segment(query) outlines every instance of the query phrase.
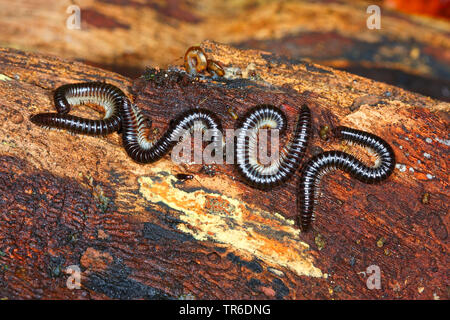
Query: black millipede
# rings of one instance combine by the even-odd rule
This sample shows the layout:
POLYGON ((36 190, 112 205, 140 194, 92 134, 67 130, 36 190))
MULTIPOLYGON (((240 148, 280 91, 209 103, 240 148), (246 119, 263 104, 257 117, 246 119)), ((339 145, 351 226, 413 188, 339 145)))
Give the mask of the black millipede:
POLYGON ((352 177, 362 182, 370 184, 376 183, 387 179, 393 172, 395 165, 395 155, 390 145, 385 141, 376 135, 363 131, 342 126, 338 126, 333 131, 334 136, 342 140, 345 140, 353 144, 361 145, 376 155, 376 160, 374 165, 369 167, 352 155, 341 151, 326 151, 312 157, 303 167, 299 185, 298 206, 299 213, 298 217, 299 219, 298 223, 303 231, 307 231, 311 223, 315 219, 314 206, 317 202, 319 191, 319 186, 322 176, 331 171, 339 169, 347 173, 352 177))
POLYGON ((122 139, 124 148, 130 157, 137 162, 142 163, 151 163, 160 159, 172 149, 178 142, 185 132, 200 129, 210 130, 212 143, 214 144, 214 148, 222 148, 222 129, 220 121, 212 112, 206 109, 197 108, 188 110, 182 113, 170 122, 169 127, 163 135, 159 139, 154 142, 150 141, 146 135, 147 129, 144 119, 139 108, 131 104, 129 100, 125 99, 121 109, 122 125, 122 139), (200 127, 196 124, 200 123, 200 127))
POLYGON ((57 113, 40 113, 32 116, 30 120, 34 123, 41 126, 67 130, 71 132, 92 135, 105 135, 120 130, 121 126, 120 108, 121 108, 123 101, 126 97, 122 90, 110 84, 99 82, 89 82, 85 83, 67 84, 57 88, 54 94, 54 102, 57 113), (85 103, 92 103, 100 106, 104 108, 105 114, 104 119, 98 120, 86 119, 68 114, 72 106, 87 104, 85 103))
POLYGON ((242 119, 238 127, 240 129, 237 135, 235 146, 235 153, 237 170, 247 184, 255 188, 266 190, 282 184, 290 178, 297 170, 300 164, 301 159, 306 149, 311 132, 311 114, 309 109, 306 105, 302 105, 295 129, 290 140, 280 153, 278 159, 267 165, 259 164, 256 153, 258 131, 262 128, 278 129, 280 134, 285 133, 287 126, 287 120, 285 114, 279 109, 272 105, 264 104, 250 109, 242 119))

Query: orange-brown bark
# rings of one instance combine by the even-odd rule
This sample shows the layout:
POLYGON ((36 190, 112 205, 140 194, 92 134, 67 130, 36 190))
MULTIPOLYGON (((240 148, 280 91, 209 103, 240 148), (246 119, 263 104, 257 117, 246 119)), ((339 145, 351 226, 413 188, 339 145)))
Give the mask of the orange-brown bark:
MULTIPOLYGON (((202 45, 209 57, 222 62, 227 72, 224 79, 192 79, 181 71, 151 69, 134 81, 109 72, 66 60, 9 49, 0 49, 0 139, 0 298, 163 298, 167 297, 222 298, 346 299, 359 298, 447 298, 448 200, 448 104, 333 69, 297 60, 290 60, 262 51, 245 51, 205 41, 202 45), (270 192, 254 190, 241 182, 232 165, 216 165, 206 170, 199 165, 175 165, 168 156, 154 164, 142 165, 134 163, 126 154, 117 133, 101 138, 46 130, 29 123, 30 114, 52 110, 52 90, 62 83, 104 80, 122 88, 152 120, 155 127, 164 131, 173 115, 197 105, 212 110, 222 119, 224 128, 233 128, 236 122, 227 110, 231 107, 239 117, 256 103, 271 103, 281 107, 287 114, 291 128, 299 106, 305 102, 312 108, 314 132, 306 157, 319 150, 346 149, 339 142, 321 140, 318 133, 319 126, 342 124, 372 132, 382 137, 393 146, 398 162, 395 173, 382 185, 365 185, 338 171, 324 179, 314 227, 310 233, 301 233, 295 225, 297 190, 297 177, 270 192), (380 291, 367 289, 365 271, 369 265, 379 265, 382 274, 380 291), (82 273, 82 289, 67 289, 65 269, 72 265, 80 266, 82 273), (177 181, 175 173, 193 173, 194 180, 177 181)), ((85 116, 96 116, 87 108, 76 112, 85 116)))

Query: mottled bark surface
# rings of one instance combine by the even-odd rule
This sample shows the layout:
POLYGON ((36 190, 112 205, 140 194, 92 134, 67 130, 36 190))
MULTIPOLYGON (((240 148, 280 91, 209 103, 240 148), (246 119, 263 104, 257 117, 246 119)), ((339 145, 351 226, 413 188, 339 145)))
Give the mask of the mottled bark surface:
MULTIPOLYGON (((448 138, 449 104, 441 102, 343 72, 299 60, 289 60, 261 51, 243 51, 206 41, 202 45, 209 56, 226 65, 226 79, 191 79, 180 69, 161 70, 149 69, 142 77, 132 81, 115 74, 70 61, 8 49, 0 50, 0 278, 0 298, 191 298, 328 299, 379 298, 448 299, 448 293, 448 138), (256 103, 273 103, 287 112, 291 129, 300 104, 307 103, 313 112, 314 136, 307 151, 307 157, 323 149, 353 150, 336 141, 319 139, 319 126, 342 124, 372 132, 382 137, 393 146, 399 164, 390 179, 380 185, 365 185, 338 171, 323 179, 316 221, 311 232, 302 234, 295 225, 297 190, 297 177, 270 192, 254 190, 241 182, 232 165, 217 165, 207 168, 196 165, 175 165, 168 156, 153 165, 135 164, 126 154, 117 133, 101 138, 42 129, 29 122, 30 114, 53 110, 52 90, 63 83, 104 80, 122 88, 152 120, 155 128, 163 131, 175 114, 197 105, 215 111, 222 120, 224 128, 234 128, 236 122, 227 110, 231 107, 239 117, 256 103), (70 265, 80 266, 82 289, 70 291, 66 286, 67 274, 63 271, 70 265), (375 264, 381 269, 381 290, 368 290, 366 268, 375 264), (174 175, 179 172, 194 174, 194 180, 178 181, 174 175)), ((80 115, 96 117, 96 113, 85 107, 73 112, 80 115)))

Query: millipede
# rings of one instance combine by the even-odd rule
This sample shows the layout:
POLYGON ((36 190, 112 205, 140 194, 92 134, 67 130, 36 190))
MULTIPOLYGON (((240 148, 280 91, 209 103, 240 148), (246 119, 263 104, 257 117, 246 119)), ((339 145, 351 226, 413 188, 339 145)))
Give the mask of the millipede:
POLYGON ((211 130, 211 139, 215 148, 222 148, 222 137, 220 120, 209 110, 198 108, 188 110, 170 122, 168 130, 155 143, 148 138, 150 122, 142 114, 139 108, 131 103, 122 90, 112 85, 99 82, 68 84, 59 87, 55 90, 54 99, 57 113, 41 113, 31 116, 30 120, 36 124, 44 127, 64 129, 71 132, 92 135, 104 135, 121 130, 123 145, 128 155, 138 163, 148 163, 157 161, 170 151, 185 131, 202 130, 211 130), (105 109, 105 117, 101 120, 95 120, 69 115, 72 106, 87 104, 91 102, 105 109))
POLYGON ((395 155, 391 146, 381 138, 373 134, 359 130, 342 126, 338 126, 333 130, 333 134, 336 138, 347 141, 351 144, 359 145, 366 148, 370 153, 374 153, 376 157, 374 166, 368 166, 354 156, 342 151, 326 151, 312 157, 303 167, 299 185, 298 205, 299 207, 298 222, 303 231, 307 231, 312 221, 315 221, 314 206, 318 202, 319 190, 319 185, 322 177, 328 172, 339 169, 347 173, 352 177, 362 182, 370 184, 381 182, 389 177, 393 172, 395 165, 395 155))
POLYGON ((170 122, 169 127, 161 137, 154 142, 148 139, 146 133, 148 129, 145 124, 145 120, 141 113, 139 108, 135 106, 126 98, 121 109, 122 125, 122 137, 123 145, 128 155, 135 161, 139 163, 151 163, 160 159, 170 151, 178 142, 185 132, 196 130, 210 130, 212 143, 214 148, 222 148, 222 129, 220 121, 212 112, 206 109, 197 108, 188 110, 182 113, 170 122))
POLYGON ((290 140, 280 153, 278 158, 268 165, 264 165, 258 162, 256 152, 258 131, 262 128, 278 129, 280 134, 285 133, 287 126, 287 119, 284 113, 273 105, 263 104, 250 109, 242 119, 240 123, 235 145, 235 153, 237 170, 247 184, 258 189, 268 190, 285 182, 297 171, 306 148, 311 132, 311 114, 309 109, 306 105, 302 105, 295 129, 290 140))
POLYGON ((184 58, 184 64, 186 72, 192 75, 196 75, 205 71, 207 71, 214 77, 221 77, 225 75, 225 71, 219 62, 214 60, 208 59, 204 51, 198 46, 191 46, 186 52, 184 58))
POLYGON ((194 75, 203 71, 206 70, 208 62, 207 59, 206 55, 202 49, 198 46, 191 46, 186 52, 184 58, 184 65, 186 70, 189 74, 194 75))
POLYGON ((40 113, 32 116, 30 119, 35 124, 46 127, 60 129, 64 129, 74 133, 93 135, 105 135, 120 130, 122 121, 121 122, 120 111, 125 94, 118 88, 110 84, 99 82, 88 82, 86 83, 68 84, 60 86, 55 90, 54 97, 54 102, 57 113, 40 113), (81 105, 91 103, 103 107, 105 114, 104 118, 100 120, 93 120, 71 115, 68 114, 73 106, 81 105))
MULTIPOLYGON (((122 90, 110 84, 99 82, 60 85, 55 91, 53 99, 57 113, 40 113, 29 117, 32 122, 41 126, 67 130, 71 132, 92 135, 104 135, 117 131, 122 133, 122 142, 126 152, 137 163, 153 163, 169 153, 180 140, 185 137, 185 133, 200 130, 208 130, 214 150, 224 149, 221 122, 215 114, 207 109, 195 108, 186 110, 170 121, 168 128, 159 139, 150 139, 151 122, 144 117, 140 109, 129 100, 122 90), (71 107, 84 104, 94 104, 104 109, 105 115, 100 121, 69 115, 71 107)), ((243 178, 244 183, 261 190, 268 190, 284 183, 295 174, 308 145, 308 141, 312 133, 310 109, 304 104, 300 109, 297 122, 289 140, 276 159, 267 165, 260 163, 256 154, 258 143, 257 134, 262 129, 278 130, 281 135, 287 131, 288 124, 287 117, 281 109, 269 104, 261 104, 252 108, 242 117, 237 126, 239 130, 235 140, 235 160, 237 171, 243 178)), ((327 151, 316 154, 303 166, 300 178, 298 196, 298 223, 303 231, 307 231, 315 218, 314 207, 318 201, 320 180, 328 172, 340 169, 359 181, 370 184, 381 182, 391 175, 395 166, 395 155, 391 146, 381 138, 371 133, 342 126, 332 129, 332 135, 351 144, 360 145, 376 155, 374 166, 368 166, 354 156, 342 151, 327 151)), ((186 54, 191 59, 200 59, 195 66, 203 62, 203 58, 194 58, 200 47, 191 47, 193 56, 186 54)), ((175 176, 182 181, 192 179, 193 175, 180 173, 175 176)), ((188 64, 192 69, 195 64, 188 64)), ((206 66, 209 61, 205 58, 206 66)))

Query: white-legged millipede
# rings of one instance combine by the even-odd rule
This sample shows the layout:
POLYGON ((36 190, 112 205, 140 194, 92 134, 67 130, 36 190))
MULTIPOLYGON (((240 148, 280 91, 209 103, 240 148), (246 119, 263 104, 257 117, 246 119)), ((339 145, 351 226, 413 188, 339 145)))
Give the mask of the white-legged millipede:
POLYGON ((200 129, 210 130, 211 138, 214 148, 222 148, 222 129, 220 121, 210 110, 198 108, 190 109, 178 115, 175 119, 171 121, 169 127, 163 135, 155 142, 150 141, 145 133, 147 128, 139 108, 131 104, 126 98, 121 109, 122 125, 122 139, 124 148, 130 157, 137 162, 142 163, 150 163, 159 160, 175 146, 186 131, 190 131, 200 129))
POLYGON ((319 186, 322 176, 331 171, 338 169, 350 174, 350 176, 362 182, 371 184, 379 182, 388 178, 392 173, 395 167, 395 155, 390 145, 385 141, 376 135, 363 131, 342 126, 338 126, 333 130, 334 136, 338 138, 364 147, 376 155, 376 160, 374 166, 368 166, 354 156, 342 151, 329 151, 323 152, 312 157, 303 167, 299 185, 298 204, 299 216, 299 224, 303 231, 307 231, 311 223, 315 219, 314 206, 317 202, 319 191, 319 186))
POLYGON ((56 109, 58 113, 42 113, 34 115, 29 119, 34 123, 41 126, 60 129, 64 129, 74 133, 93 135, 105 135, 120 130, 121 125, 120 110, 124 98, 126 97, 122 90, 110 84, 99 82, 88 82, 86 83, 68 84, 58 87, 54 94, 54 101, 56 109), (105 114, 104 118, 100 120, 87 119, 67 114, 72 106, 81 105, 87 103, 92 103, 104 108, 105 114))
POLYGON ((290 140, 280 153, 277 159, 271 163, 266 165, 260 164, 257 158, 258 132, 262 128, 278 129, 280 134, 285 133, 287 126, 287 119, 284 113, 280 109, 268 104, 263 104, 255 107, 249 110, 240 122, 235 145, 235 153, 237 170, 243 178, 246 183, 253 187, 260 189, 267 190, 284 183, 297 171, 306 148, 311 132, 311 114, 309 108, 305 105, 302 106, 295 129, 290 140))
MULTIPOLYGON (((54 96, 57 113, 42 113, 34 115, 29 119, 34 123, 46 127, 65 129, 72 132, 93 135, 103 135, 121 130, 123 145, 128 155, 138 163, 149 163, 157 161, 170 151, 178 142, 185 132, 197 129, 212 129, 211 140, 216 148, 222 148, 222 129, 220 121, 212 111, 199 108, 190 109, 182 113, 169 123, 169 127, 161 137, 153 143, 148 137, 149 128, 139 108, 131 103, 122 90, 112 85, 98 82, 63 85, 56 90, 54 96), (103 120, 92 120, 69 115, 70 107, 86 103, 94 103, 104 108, 106 114, 103 120)), ((306 105, 302 106, 295 129, 289 142, 280 154, 279 159, 269 166, 262 166, 252 154, 255 149, 255 132, 262 128, 279 129, 281 134, 287 129, 287 120, 285 114, 274 106, 265 104, 257 106, 249 110, 239 123, 235 146, 235 153, 237 170, 243 177, 245 182, 255 188, 267 190, 283 183, 296 172, 306 148, 311 132, 311 113, 306 105)), ((367 183, 375 183, 387 179, 393 172, 395 165, 395 155, 390 145, 378 136, 367 132, 341 126, 333 130, 334 137, 360 145, 374 152, 377 157, 374 166, 368 166, 350 154, 340 151, 326 151, 314 156, 303 166, 299 184, 298 205, 299 226, 306 232, 314 218, 314 205, 317 201, 320 179, 327 172, 338 169, 342 170, 358 180, 367 183)))
POLYGON ((92 135, 102 135, 122 130, 122 139, 125 150, 132 159, 140 163, 148 163, 157 161, 172 149, 186 130, 202 129, 211 130, 211 138, 216 147, 221 148, 222 136, 220 120, 209 110, 198 108, 187 110, 171 121, 168 130, 154 143, 148 139, 148 123, 137 106, 133 105, 120 89, 112 85, 98 82, 67 84, 60 87, 56 90, 54 95, 55 107, 59 113, 42 113, 34 115, 30 118, 32 122, 41 126, 67 130, 71 132, 92 135), (94 103, 104 108, 106 113, 105 118, 101 120, 92 120, 66 114, 70 111, 71 106, 80 105, 87 103, 94 103))

